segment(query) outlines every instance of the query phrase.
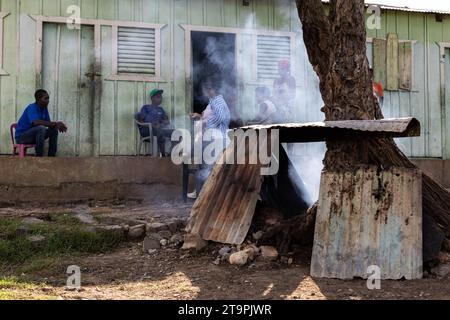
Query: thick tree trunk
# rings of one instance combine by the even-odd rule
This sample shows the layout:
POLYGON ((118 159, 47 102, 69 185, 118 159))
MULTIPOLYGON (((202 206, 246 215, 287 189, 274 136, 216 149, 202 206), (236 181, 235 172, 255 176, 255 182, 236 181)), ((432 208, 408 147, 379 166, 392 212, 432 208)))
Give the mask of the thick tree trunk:
MULTIPOLYGON (((366 52, 365 6, 363 0, 331 0, 329 6, 330 10, 327 16, 322 0, 297 0, 297 6, 303 29, 304 40, 310 60, 320 80, 320 88, 324 103, 323 111, 327 120, 381 119, 383 116, 376 99, 373 94, 372 84, 366 52)), ((364 142, 341 142, 331 141, 327 142, 327 152, 324 160, 325 170, 333 170, 350 169, 361 164, 374 164, 384 168, 394 166, 414 168, 415 167, 397 147, 393 139, 381 139, 364 142)), ((445 234, 450 238, 450 193, 441 185, 426 175, 423 176, 423 206, 424 214, 431 216, 445 234)))

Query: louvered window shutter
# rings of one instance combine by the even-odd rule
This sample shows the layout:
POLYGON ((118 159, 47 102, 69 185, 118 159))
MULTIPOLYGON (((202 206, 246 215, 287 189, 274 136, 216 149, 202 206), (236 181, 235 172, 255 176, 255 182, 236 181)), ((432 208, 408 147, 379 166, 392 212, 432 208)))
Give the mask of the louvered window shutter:
POLYGON ((291 38, 286 36, 273 36, 259 35, 257 39, 257 76, 259 80, 269 80, 275 79, 279 77, 278 68, 278 62, 285 59, 291 61, 291 38))
POLYGON ((154 75, 156 74, 155 53, 155 29, 134 28, 124 27, 118 27, 118 53, 117 58, 118 66, 118 74, 135 74, 154 75))

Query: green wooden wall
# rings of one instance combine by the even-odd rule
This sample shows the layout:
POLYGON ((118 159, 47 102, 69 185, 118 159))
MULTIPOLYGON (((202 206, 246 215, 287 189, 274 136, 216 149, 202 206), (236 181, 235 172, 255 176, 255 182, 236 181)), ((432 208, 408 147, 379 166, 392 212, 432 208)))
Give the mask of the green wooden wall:
POLYGON ((417 40, 413 48, 413 82, 411 91, 385 91, 385 105, 383 110, 385 117, 397 117, 414 116, 422 122, 422 132, 421 137, 409 139, 399 139, 398 143, 403 151, 408 155, 414 157, 448 158, 446 138, 450 122, 446 121, 445 112, 446 107, 441 98, 440 61, 439 42, 450 42, 450 17, 446 16, 442 22, 437 22, 434 14, 413 13, 389 10, 382 13, 380 30, 367 30, 368 37, 385 39, 389 33, 396 33, 400 40, 417 40))
MULTIPOLYGON (((67 16, 66 9, 69 5, 78 4, 81 8, 82 18, 133 21, 168 24, 161 33, 161 66, 163 82, 157 83, 126 81, 102 81, 101 89, 97 94, 101 107, 99 137, 100 155, 135 155, 137 132, 133 122, 133 115, 148 99, 148 91, 155 86, 166 91, 164 107, 177 127, 185 127, 188 122, 186 114, 191 111, 191 102, 186 100, 185 58, 184 31, 179 24, 206 26, 288 31, 296 33, 295 60, 296 69, 294 73, 298 87, 295 115, 296 121, 316 121, 324 119, 319 110, 322 104, 317 79, 308 60, 302 38, 302 32, 294 1, 288 0, 264 0, 252 1, 249 7, 243 6, 240 0, 0 0, 1 11, 11 13, 4 21, 3 67, 10 75, 0 77, 0 154, 10 153, 9 125, 17 120, 26 106, 32 101, 35 88, 35 40, 36 24, 28 15, 67 16)), ((413 92, 395 91, 387 92, 384 112, 386 117, 415 116, 422 122, 422 134, 420 138, 400 140, 403 149, 408 155, 416 157, 445 157, 445 137, 449 126, 441 101, 439 42, 450 42, 450 17, 441 22, 436 22, 434 15, 383 10, 381 30, 368 30, 368 37, 385 38, 388 33, 397 33, 400 40, 417 40, 414 50, 413 70, 414 74, 413 92)), ((243 89, 239 99, 241 116, 250 117, 255 114, 254 89, 259 83, 250 82, 244 74, 240 83, 243 89)), ((101 30, 101 75, 110 75, 112 67, 111 46, 111 27, 103 26, 101 30)), ((75 148, 61 148, 62 154, 68 156, 83 155, 83 140, 81 136, 68 141, 81 145, 75 148)), ((249 55, 248 39, 244 36, 240 39, 242 51, 238 55, 241 64, 245 64, 249 55)), ((67 119, 72 123, 86 123, 91 119, 67 119)), ((52 109, 52 115, 60 117, 65 112, 52 109)), ((71 134, 82 135, 81 131, 74 130, 71 134)), ((70 85, 61 82, 62 87, 70 85)))

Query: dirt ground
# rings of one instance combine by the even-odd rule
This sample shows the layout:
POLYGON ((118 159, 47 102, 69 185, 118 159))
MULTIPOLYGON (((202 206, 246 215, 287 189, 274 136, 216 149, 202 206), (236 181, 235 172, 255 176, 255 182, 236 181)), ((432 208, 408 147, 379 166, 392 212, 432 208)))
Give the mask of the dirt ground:
MULTIPOLYGON (((112 252, 80 257, 74 257, 57 260, 48 268, 28 274, 15 274, 14 270, 0 276, 15 276, 22 280, 42 284, 35 287, 24 286, 0 288, 0 292, 5 290, 13 299, 24 299, 47 297, 58 299, 78 299, 93 300, 97 299, 168 300, 216 299, 259 300, 285 299, 290 300, 312 300, 335 299, 342 300, 387 299, 399 300, 406 299, 450 299, 450 279, 440 279, 432 275, 422 280, 408 281, 382 281, 380 290, 368 290, 365 280, 344 281, 329 279, 314 279, 309 276, 309 256, 307 248, 303 253, 296 256, 292 265, 283 265, 277 262, 256 261, 244 267, 234 267, 223 261, 218 266, 213 263, 221 246, 213 244, 200 252, 189 252, 174 248, 160 250, 152 254, 142 252, 142 243, 125 243, 112 252), (80 291, 70 291, 65 288, 67 279, 66 269, 71 265, 80 266, 82 287, 80 291)), ((146 218, 152 220, 163 220, 167 217, 188 217, 190 207, 183 204, 162 204, 155 206, 137 204, 123 205, 113 206, 99 205, 90 207, 92 211, 106 213, 113 216, 124 215, 133 218, 146 218)), ((0 208, 0 216, 38 216, 53 210, 68 210, 68 207, 48 208, 0 208)))

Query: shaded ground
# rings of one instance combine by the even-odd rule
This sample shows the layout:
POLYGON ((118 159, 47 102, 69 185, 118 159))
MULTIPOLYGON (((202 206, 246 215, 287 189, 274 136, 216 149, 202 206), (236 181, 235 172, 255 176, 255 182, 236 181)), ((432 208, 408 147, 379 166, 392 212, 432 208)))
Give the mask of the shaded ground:
MULTIPOLYGON (((289 266, 273 262, 257 261, 240 269, 223 262, 219 265, 213 264, 220 246, 212 245, 200 253, 183 251, 176 249, 165 249, 152 254, 143 254, 141 243, 125 243, 112 252, 85 256, 59 258, 50 262, 42 269, 19 274, 16 267, 0 272, 0 278, 15 276, 14 280, 0 281, 0 299, 178 299, 348 299, 450 299, 450 279, 431 276, 423 280, 411 281, 383 281, 381 290, 368 290, 364 280, 345 281, 324 279, 312 279, 309 275, 309 259, 306 251, 296 256, 293 265, 289 266), (77 265, 81 267, 82 277, 82 289, 78 291, 67 291, 65 287, 67 278, 66 270, 69 265, 77 265)), ((162 204, 152 207, 135 204, 91 207, 93 211, 111 215, 126 215, 130 217, 160 220, 167 216, 176 217, 185 217, 189 212, 189 207, 182 204, 162 204)), ((0 210, 0 216, 22 216, 37 215, 50 211, 61 211, 62 208, 40 209, 12 208, 0 210)))

